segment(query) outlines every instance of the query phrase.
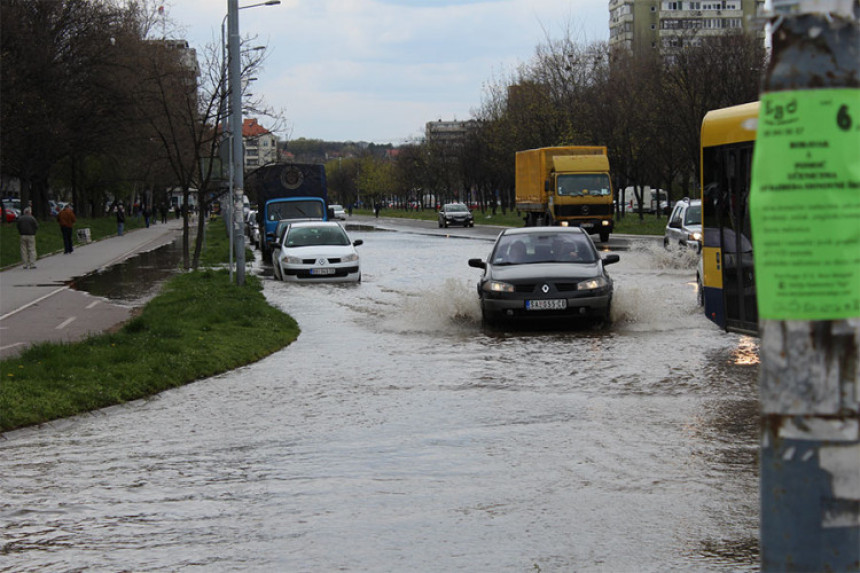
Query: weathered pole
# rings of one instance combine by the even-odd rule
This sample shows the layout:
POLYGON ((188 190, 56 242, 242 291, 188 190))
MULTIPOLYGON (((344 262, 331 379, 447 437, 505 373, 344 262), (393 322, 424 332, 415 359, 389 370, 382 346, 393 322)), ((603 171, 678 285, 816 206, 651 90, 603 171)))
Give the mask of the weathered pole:
POLYGON ((231 223, 233 231, 233 245, 235 250, 236 270, 236 285, 245 285, 245 248, 242 222, 244 187, 244 148, 243 143, 242 96, 239 23, 239 11, 238 0, 228 0, 228 57, 230 122, 232 149, 233 183, 231 201, 231 223))
POLYGON ((755 271, 761 338, 760 396, 761 404, 760 494, 761 498, 761 565, 763 571, 860 571, 860 29, 860 5, 857 0, 774 0, 773 51, 761 98, 750 203, 755 255, 755 271))

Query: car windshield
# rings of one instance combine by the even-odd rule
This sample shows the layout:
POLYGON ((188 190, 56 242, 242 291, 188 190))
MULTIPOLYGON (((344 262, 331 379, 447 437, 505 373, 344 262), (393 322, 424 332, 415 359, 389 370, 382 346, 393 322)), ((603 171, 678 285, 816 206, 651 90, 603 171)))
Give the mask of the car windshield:
POLYGON ((607 196, 611 194, 610 181, 608 175, 604 174, 571 174, 567 175, 560 175, 557 180, 558 184, 558 188, 557 192, 559 196, 607 196))
POLYGON ((348 237, 341 227, 337 226, 329 226, 325 227, 301 227, 289 228, 284 245, 288 248, 325 245, 345 246, 350 244, 348 237))
POLYGON ((594 263, 597 259, 597 255, 590 238, 582 234, 563 232, 549 232, 537 234, 504 235, 500 238, 494 251, 491 264, 500 265, 509 265, 543 263, 594 263))
POLYGON ((285 219, 300 219, 304 218, 319 219, 323 219, 324 216, 322 203, 318 201, 288 201, 286 202, 276 202, 272 203, 267 206, 267 216, 269 221, 277 221, 285 219))
POLYGON ((447 205, 445 208, 446 211, 451 212, 465 212, 468 210, 465 205, 459 204, 453 204, 451 205, 447 205))
POLYGON ((701 225, 701 205, 691 205, 687 210, 685 216, 685 225, 701 225))

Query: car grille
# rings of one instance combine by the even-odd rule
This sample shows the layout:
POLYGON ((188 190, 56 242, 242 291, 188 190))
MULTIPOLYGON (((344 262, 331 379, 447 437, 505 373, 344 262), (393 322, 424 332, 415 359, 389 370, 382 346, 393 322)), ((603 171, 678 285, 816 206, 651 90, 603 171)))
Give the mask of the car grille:
MULTIPOLYGON (((302 264, 312 265, 317 263, 318 258, 313 258, 309 259, 302 259, 302 264)), ((341 262, 341 258, 329 258, 325 260, 327 260, 329 264, 335 264, 341 262)))
POLYGON ((310 269, 284 269, 285 275, 295 276, 299 279, 320 279, 344 277, 350 274, 357 273, 359 269, 358 266, 353 266, 349 267, 337 268, 334 274, 324 275, 310 275, 310 269))
POLYGON ((592 216, 609 215, 613 214, 614 205, 610 204, 591 204, 585 205, 576 204, 572 205, 555 205, 555 214, 557 217, 566 216, 592 216))
MULTIPOLYGON (((542 282, 540 283, 522 283, 513 285, 516 293, 533 293, 541 285, 546 283, 542 282)), ((556 291, 562 292, 578 291, 577 283, 555 283, 547 282, 547 284, 554 286, 556 291)))

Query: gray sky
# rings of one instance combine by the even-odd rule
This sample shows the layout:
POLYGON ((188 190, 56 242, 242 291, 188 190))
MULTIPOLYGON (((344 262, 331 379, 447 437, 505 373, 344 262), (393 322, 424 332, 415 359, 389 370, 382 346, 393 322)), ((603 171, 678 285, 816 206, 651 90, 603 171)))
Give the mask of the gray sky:
MULTIPOLYGON (((252 93, 263 96, 267 105, 284 112, 288 129, 278 133, 279 137, 400 143, 423 136, 424 123, 435 120, 465 120, 481 105, 485 85, 505 76, 519 64, 529 61, 536 47, 549 37, 559 39, 569 31, 582 43, 608 40, 608 0, 282 0, 281 6, 263 6, 240 10, 241 35, 257 35, 258 43, 269 45, 268 59, 253 86, 252 93)), ((206 44, 220 43, 220 28, 227 9, 227 0, 176 0, 165 2, 166 15, 182 28, 186 39, 198 50, 206 44)), ((240 6, 253 4, 261 0, 240 0, 240 6)))

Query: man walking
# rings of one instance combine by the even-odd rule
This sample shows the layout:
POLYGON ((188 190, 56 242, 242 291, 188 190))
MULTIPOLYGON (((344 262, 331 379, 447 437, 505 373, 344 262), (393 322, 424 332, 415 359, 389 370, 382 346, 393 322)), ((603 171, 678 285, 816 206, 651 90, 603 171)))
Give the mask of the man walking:
POLYGON ((73 227, 76 222, 76 218, 70 203, 66 204, 58 216, 58 222, 61 228, 64 244, 64 254, 69 254, 73 252, 73 227))
POLYGON ((121 203, 117 205, 116 211, 117 231, 118 236, 122 236, 124 232, 125 215, 123 206, 121 203))
POLYGON ((24 269, 32 268, 36 268, 35 262, 37 258, 36 245, 36 233, 39 227, 38 222, 32 215, 32 209, 27 206, 17 221, 17 228, 20 235, 20 252, 24 269))

